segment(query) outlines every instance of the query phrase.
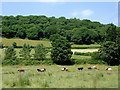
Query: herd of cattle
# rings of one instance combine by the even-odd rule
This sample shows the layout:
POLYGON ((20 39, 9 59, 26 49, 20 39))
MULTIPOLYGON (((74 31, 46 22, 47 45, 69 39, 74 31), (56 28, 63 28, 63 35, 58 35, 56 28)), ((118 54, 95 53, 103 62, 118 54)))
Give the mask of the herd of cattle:
MULTIPOLYGON (((38 72, 42 72, 46 71, 46 68, 40 68, 42 69, 37 69, 38 72)), ((88 69, 94 69, 98 70, 100 69, 95 66, 91 67, 88 67, 88 69)), ((61 68, 61 71, 69 71, 69 69, 64 67, 65 68, 61 68)), ((22 69, 18 69, 19 72, 24 72, 26 70, 22 69)), ((80 70, 83 70, 85 68, 82 67, 80 67, 76 69, 80 70)), ((111 68, 107 67, 109 68, 106 68, 104 69, 109 71, 113 69, 111 68)))

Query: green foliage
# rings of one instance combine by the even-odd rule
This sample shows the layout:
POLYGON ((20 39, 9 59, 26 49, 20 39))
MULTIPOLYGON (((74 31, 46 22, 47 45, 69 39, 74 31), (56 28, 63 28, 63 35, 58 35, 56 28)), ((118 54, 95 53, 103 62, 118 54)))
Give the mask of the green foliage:
POLYGON ((87 56, 91 56, 93 54, 89 52, 87 53, 75 52, 74 55, 80 55, 87 56))
POLYGON ((120 63, 120 49, 118 44, 114 42, 110 41, 108 41, 104 43, 100 49, 100 53, 104 54, 104 61, 108 63, 108 65, 119 65, 120 63))
POLYGON ((19 59, 14 59, 16 60, 10 59, 6 59, 2 61, 2 65, 20 65, 20 63, 23 62, 19 59))
POLYGON ((106 56, 105 54, 98 52, 93 52, 91 56, 92 59, 95 60, 104 60, 106 56))
POLYGON ((87 59, 76 59, 75 62, 75 64, 105 64, 107 63, 102 60, 99 60, 87 59))
POLYGON ((12 42, 14 43, 12 44, 15 49, 17 47, 17 43, 16 42, 12 42))
POLYGON ((107 42, 104 42, 101 46, 100 50, 99 50, 101 54, 101 56, 105 57, 102 59, 109 64, 107 65, 119 65, 120 63, 120 40, 119 42, 120 38, 120 34, 119 36, 120 32, 120 29, 115 26, 116 25, 110 24, 109 23, 108 28, 106 32, 106 38, 107 36, 106 41, 107 42))
POLYGON ((106 37, 105 36, 105 31, 109 29, 110 30, 112 29, 108 27, 111 25, 105 25, 101 24, 98 22, 93 22, 89 20, 86 19, 82 20, 74 18, 72 19, 66 19, 65 17, 61 17, 57 18, 53 17, 39 16, 35 16, 29 15, 31 16, 24 16, 18 15, 16 16, 2 16, 2 36, 8 38, 18 37, 23 39, 26 38, 34 40, 38 40, 44 38, 45 38, 49 39, 51 35, 58 34, 63 36, 67 38, 68 41, 71 41, 78 44, 89 44, 103 42, 106 37))
POLYGON ((26 60, 30 59, 31 55, 30 56, 31 49, 30 45, 25 43, 23 46, 22 51, 21 49, 19 53, 22 58, 26 60))
POLYGON ((15 52, 14 47, 10 46, 5 50, 5 55, 4 59, 11 59, 15 60, 16 58, 16 50, 15 52))
POLYGON ((53 49, 52 47, 51 55, 51 59, 52 59, 54 63, 59 64, 63 64, 61 65, 65 64, 68 65, 66 64, 71 64, 72 51, 71 50, 71 45, 65 38, 61 36, 58 40, 57 38, 54 42, 52 42, 53 49))
POLYGON ((47 49, 42 45, 44 44, 40 44, 38 45, 34 48, 35 52, 34 54, 34 58, 38 60, 42 60, 46 59, 46 54, 48 53, 47 49))
POLYGON ((108 26, 106 32, 106 41, 109 41, 116 42, 116 37, 117 36, 116 32, 117 34, 116 30, 116 26, 113 24, 108 24, 108 26))
POLYGON ((45 31, 45 35, 48 39, 49 38, 51 37, 49 36, 57 33, 57 29, 56 26, 52 25, 47 27, 46 27, 45 31))
POLYGON ((77 28, 73 29, 74 33, 72 37, 71 36, 71 40, 77 44, 90 44, 94 43, 93 39, 94 40, 95 37, 96 39, 95 35, 96 37, 95 33, 97 33, 93 30, 88 30, 88 28, 84 27, 80 28, 77 28))
POLYGON ((1 41, 0 44, 0 48, 3 48, 3 45, 1 41))
POLYGON ((54 41, 60 37, 60 35, 58 34, 54 34, 50 36, 50 41, 54 42, 54 41))

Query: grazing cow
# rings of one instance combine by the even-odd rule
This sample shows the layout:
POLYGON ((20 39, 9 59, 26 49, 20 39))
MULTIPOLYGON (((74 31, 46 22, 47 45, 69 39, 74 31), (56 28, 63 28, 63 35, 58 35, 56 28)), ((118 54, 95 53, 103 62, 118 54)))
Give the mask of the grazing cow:
POLYGON ((106 68, 106 70, 110 71, 111 70, 113 69, 111 68, 106 68))
POLYGON ((88 67, 88 69, 92 69, 92 67, 88 67))
POLYGON ((83 70, 83 67, 79 67, 81 68, 78 68, 78 70, 83 70))
POLYGON ((65 71, 66 68, 61 68, 61 71, 65 71))
POLYGON ((96 67, 95 69, 99 70, 100 69, 96 67))
POLYGON ((38 72, 43 72, 47 70, 44 68, 40 68, 42 69, 37 69, 38 72))
POLYGON ((68 68, 61 68, 61 71, 68 71, 68 68))
POLYGON ((24 72, 24 69, 18 69, 19 72, 24 72))

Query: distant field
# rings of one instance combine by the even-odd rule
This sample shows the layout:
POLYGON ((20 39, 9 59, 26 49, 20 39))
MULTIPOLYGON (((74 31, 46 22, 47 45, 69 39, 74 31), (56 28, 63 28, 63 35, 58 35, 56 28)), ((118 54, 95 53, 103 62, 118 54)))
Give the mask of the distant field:
POLYGON ((106 71, 105 68, 109 66, 103 65, 96 65, 100 70, 94 70, 96 69, 90 70, 88 70, 87 67, 90 67, 95 65, 85 64, 86 65, 84 65, 73 65, 69 66, 53 65, 49 65, 27 66, 3 66, 2 71, 2 87, 5 88, 118 88, 118 66, 111 66, 112 70, 113 71, 106 71), (36 68, 46 68, 46 72, 37 72, 36 68), (69 71, 68 72, 64 71, 61 71, 62 66, 63 67, 65 67, 69 69, 69 71), (21 72, 20 74, 17 70, 19 69, 25 69, 25 72, 21 72), (85 68, 81 71, 78 71, 77 68, 79 67, 83 67, 85 68))
POLYGON ((100 45, 96 44, 92 44, 88 45, 72 45, 72 47, 100 47, 100 45))
MULTIPOLYGON (((35 46, 38 44, 42 44, 46 47, 52 47, 51 42, 50 41, 46 41, 34 40, 18 39, 11 39, 3 38, 2 41, 4 46, 12 46, 13 42, 16 42, 18 46, 23 46, 24 43, 29 43, 30 45, 35 46)), ((92 45, 72 45, 72 48, 75 49, 83 49, 86 48, 84 49, 90 48, 94 48, 92 49, 96 48, 95 49, 100 47, 100 45, 96 44, 98 45, 94 44, 90 44, 92 45)))
POLYGON ((16 42, 18 46, 23 46, 24 43, 27 43, 33 46, 36 46, 38 44, 42 44, 46 47, 51 47, 51 42, 49 41, 43 41, 37 40, 33 40, 19 39, 9 39, 3 38, 2 41, 4 46, 12 46, 13 42, 16 42))
POLYGON ((99 50, 97 49, 72 49, 70 50, 74 53, 75 52, 87 53, 88 52, 97 52, 99 50))

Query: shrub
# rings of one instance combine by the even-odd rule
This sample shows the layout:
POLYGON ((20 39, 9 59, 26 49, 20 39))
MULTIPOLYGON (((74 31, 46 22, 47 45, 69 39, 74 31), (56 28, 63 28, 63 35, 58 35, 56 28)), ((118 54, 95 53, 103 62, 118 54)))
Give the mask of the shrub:
POLYGON ((9 46, 5 51, 5 55, 4 59, 14 59, 15 61, 16 57, 16 51, 15 51, 13 46, 9 46))
POLYGON ((22 62, 21 61, 20 59, 14 59, 16 60, 11 59, 7 59, 2 61, 2 65, 18 65, 22 62))
POLYGON ((22 50, 19 51, 21 52, 19 52, 21 57, 24 57, 22 58, 26 60, 30 59, 31 55, 30 56, 31 49, 30 45, 25 43, 23 46, 22 50))
POLYGON ((16 42, 12 42, 14 43, 12 44, 15 49, 17 47, 17 43, 16 42))
POLYGON ((3 45, 1 41, 0 44, 0 48, 3 48, 3 45))
POLYGON ((38 45, 34 48, 35 52, 34 54, 34 58, 38 60, 44 60, 46 57, 47 52, 48 53, 47 49, 42 45, 44 44, 40 44, 38 45))

